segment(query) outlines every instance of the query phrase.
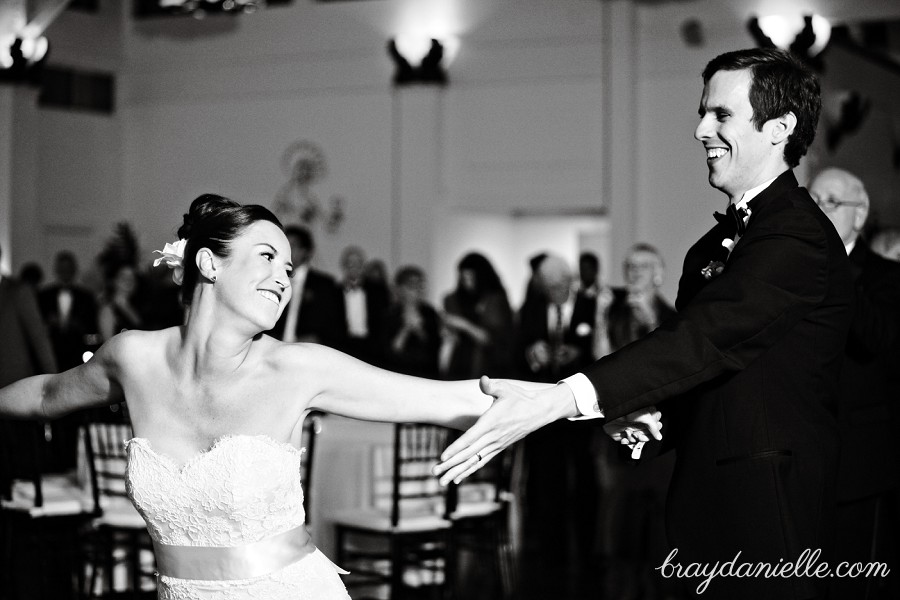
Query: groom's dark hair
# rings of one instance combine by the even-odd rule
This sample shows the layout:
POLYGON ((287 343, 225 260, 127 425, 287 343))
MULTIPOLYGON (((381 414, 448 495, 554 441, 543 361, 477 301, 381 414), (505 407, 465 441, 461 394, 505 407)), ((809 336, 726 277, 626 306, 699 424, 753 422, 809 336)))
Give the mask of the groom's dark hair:
POLYGON ((791 111, 796 117, 797 123, 784 148, 784 158, 789 167, 794 168, 813 142, 821 108, 820 84, 814 72, 797 58, 785 50, 769 48, 753 48, 721 54, 708 63, 702 74, 705 85, 717 71, 749 70, 752 78, 749 94, 749 99, 753 112, 753 122, 756 128, 761 131, 763 124, 771 119, 780 117, 791 111))

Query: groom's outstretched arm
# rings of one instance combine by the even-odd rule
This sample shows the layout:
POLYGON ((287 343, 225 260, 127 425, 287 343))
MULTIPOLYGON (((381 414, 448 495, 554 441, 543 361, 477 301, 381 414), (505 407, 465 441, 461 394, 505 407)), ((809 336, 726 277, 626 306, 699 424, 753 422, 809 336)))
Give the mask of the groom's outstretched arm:
MULTIPOLYGON (((481 416, 475 424, 444 451, 441 462, 434 471, 444 486, 451 481, 460 481, 479 468, 504 449, 534 431, 556 420, 577 417, 581 414, 576 405, 574 394, 568 384, 562 383, 549 387, 533 387, 523 382, 512 382, 482 377, 480 383, 483 392, 495 398, 491 408, 481 416)), ((648 437, 637 430, 646 429, 655 439, 660 439, 658 420, 648 418, 634 426, 627 436, 631 440, 647 441, 648 437)))

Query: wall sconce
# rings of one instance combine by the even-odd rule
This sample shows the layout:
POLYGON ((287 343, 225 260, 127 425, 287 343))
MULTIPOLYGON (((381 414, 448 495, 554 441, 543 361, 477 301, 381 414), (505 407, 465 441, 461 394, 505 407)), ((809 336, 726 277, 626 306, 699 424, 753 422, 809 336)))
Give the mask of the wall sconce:
POLYGON ((394 84, 399 86, 413 84, 427 84, 446 85, 448 81, 448 76, 443 64, 445 57, 445 47, 441 42, 433 38, 429 40, 400 37, 389 41, 387 46, 388 52, 395 64, 394 84))
POLYGON ((750 18, 748 29, 759 47, 776 47, 789 51, 814 67, 821 70, 822 66, 819 56, 826 47, 831 36, 831 26, 827 19, 819 15, 796 15, 792 17, 777 15, 750 18))
POLYGON ((35 38, 27 38, 17 37, 8 42, 0 44, 0 82, 14 83, 29 83, 36 86, 40 81, 40 74, 48 56, 49 44, 46 38, 42 36, 35 38))

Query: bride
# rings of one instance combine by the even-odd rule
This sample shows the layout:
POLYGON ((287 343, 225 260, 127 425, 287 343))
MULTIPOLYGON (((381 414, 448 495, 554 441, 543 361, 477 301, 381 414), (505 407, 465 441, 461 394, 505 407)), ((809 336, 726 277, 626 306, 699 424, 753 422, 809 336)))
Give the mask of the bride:
MULTIPOLYGON (((268 209, 208 194, 195 199, 178 232, 179 242, 167 246, 163 258, 182 287, 187 314, 185 325, 161 331, 123 331, 104 344, 89 362, 60 374, 29 377, 0 390, 0 417, 50 419, 76 410, 126 401, 136 437, 128 442, 128 493, 147 523, 156 550, 160 599, 194 600, 266 598, 270 600, 332 600, 349 598, 336 567, 315 548, 306 531, 299 477, 299 450, 289 443, 310 409, 373 421, 419 422, 466 428, 492 403, 475 381, 438 382, 383 371, 321 345, 282 343, 263 333, 273 327, 290 298, 290 248, 279 221, 268 209)), ((472 469, 491 457, 473 456, 472 469)))

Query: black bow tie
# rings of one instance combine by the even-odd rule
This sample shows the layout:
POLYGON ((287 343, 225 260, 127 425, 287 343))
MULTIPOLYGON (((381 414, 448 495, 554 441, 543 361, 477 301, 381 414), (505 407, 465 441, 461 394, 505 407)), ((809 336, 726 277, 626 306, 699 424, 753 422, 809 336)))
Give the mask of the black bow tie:
POLYGON ((746 230, 745 219, 749 216, 749 212, 744 208, 738 208, 733 204, 730 203, 725 214, 715 212, 714 216, 717 222, 725 226, 733 239, 735 234, 743 236, 746 230))

